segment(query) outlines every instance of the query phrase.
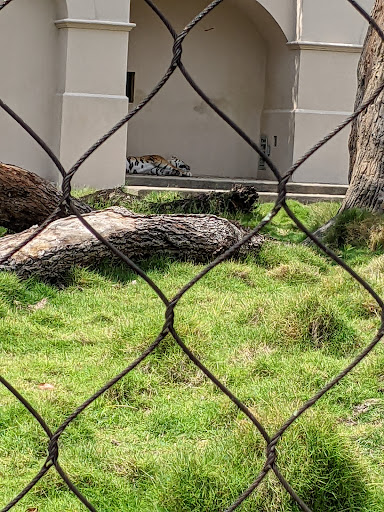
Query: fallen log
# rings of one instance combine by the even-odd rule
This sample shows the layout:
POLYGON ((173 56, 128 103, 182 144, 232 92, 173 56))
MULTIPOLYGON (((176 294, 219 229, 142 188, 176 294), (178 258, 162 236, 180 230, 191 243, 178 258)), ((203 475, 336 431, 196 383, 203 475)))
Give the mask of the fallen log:
MULTIPOLYGON (((54 185, 36 174, 16 166, 0 162, 0 225, 15 232, 19 232, 24 230, 35 224, 41 224, 55 209, 60 202, 61 198, 61 194, 54 185)), ((94 210, 90 206, 74 199, 75 206, 82 213, 86 213, 94 210)), ((57 217, 65 217, 71 213, 65 205, 63 209, 57 217)))
MULTIPOLYGON (((111 242, 129 257, 137 261, 155 255, 171 256, 184 260, 191 260, 197 262, 205 262, 213 259, 244 237, 246 230, 225 219, 211 215, 137 215, 122 207, 113 207, 102 211, 85 214, 84 218, 104 237, 111 242)), ((97 264, 101 259, 111 257, 111 251, 103 244, 73 215, 53 222, 31 242, 0 266, 0 270, 14 271, 23 278, 34 276, 51 281, 60 280, 74 265, 89 266, 97 264)), ((0 237, 0 259, 4 258, 13 248, 28 238, 33 230, 32 228, 22 233, 0 237)), ((237 252, 236 256, 258 250, 264 241, 263 236, 259 235, 254 237, 237 252)))
POLYGON ((147 204, 151 209, 157 213, 170 213, 174 212, 181 213, 199 213, 206 214, 213 213, 218 215, 222 214, 251 213, 259 199, 259 196, 255 187, 242 185, 234 185, 232 189, 224 192, 214 191, 195 194, 189 194, 183 198, 167 201, 147 204))
MULTIPOLYGON (((231 190, 225 191, 215 191, 195 193, 191 194, 183 193, 184 197, 180 197, 170 200, 163 200, 160 202, 148 202, 147 207, 153 212, 160 214, 178 213, 185 214, 213 214, 218 215, 222 214, 251 213, 259 199, 259 195, 255 187, 244 185, 234 185, 231 190)), ((86 196, 81 197, 83 201, 93 206, 110 206, 120 204, 123 202, 130 208, 135 209, 135 203, 139 198, 129 193, 129 187, 119 187, 121 188, 100 190, 86 196)))

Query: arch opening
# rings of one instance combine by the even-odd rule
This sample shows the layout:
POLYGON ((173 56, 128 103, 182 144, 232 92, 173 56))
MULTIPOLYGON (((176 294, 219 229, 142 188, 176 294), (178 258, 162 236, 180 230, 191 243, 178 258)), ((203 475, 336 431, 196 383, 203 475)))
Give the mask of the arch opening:
MULTIPOLYGON (((191 32, 184 44, 183 61, 192 76, 213 101, 257 142, 266 137, 271 150, 280 165, 286 165, 292 155, 291 124, 291 113, 294 96, 294 58, 286 47, 287 37, 270 13, 258 1, 246 0, 240 9, 236 2, 230 1, 222 4, 214 10, 191 32)), ((128 128, 128 155, 160 154, 166 158, 176 154, 190 165, 194 176, 206 176, 240 178, 265 178, 271 176, 259 170, 259 156, 205 104, 177 72, 144 110, 133 119, 128 128)), ((135 107, 149 92, 167 68, 171 59, 172 38, 156 16, 143 2, 133 2, 131 8, 132 20, 137 26, 130 36, 128 70, 135 73, 135 97, 131 106, 135 107)), ((178 31, 206 5, 205 0, 194 0, 186 3, 175 0, 161 0, 158 5, 178 31)))

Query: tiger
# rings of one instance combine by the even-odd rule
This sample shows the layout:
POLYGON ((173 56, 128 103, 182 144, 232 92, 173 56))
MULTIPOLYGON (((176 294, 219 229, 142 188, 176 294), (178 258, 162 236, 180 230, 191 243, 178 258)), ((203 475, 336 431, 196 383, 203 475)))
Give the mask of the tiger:
POLYGON ((126 170, 127 174, 159 175, 160 176, 174 176, 191 177, 190 166, 173 155, 169 161, 158 155, 146 155, 140 157, 130 156, 127 158, 126 165, 126 170))

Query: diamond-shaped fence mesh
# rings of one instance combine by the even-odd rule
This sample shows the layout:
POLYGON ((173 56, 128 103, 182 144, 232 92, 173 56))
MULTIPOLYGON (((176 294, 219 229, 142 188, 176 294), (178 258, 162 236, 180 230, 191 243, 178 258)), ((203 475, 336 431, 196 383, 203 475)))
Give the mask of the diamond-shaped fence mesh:
MULTIPOLYGON (((13 110, 0 99, 0 107, 6 112, 35 140, 54 162, 62 177, 62 190, 61 201, 54 212, 18 246, 13 248, 8 255, 0 261, 0 266, 26 246, 44 230, 65 204, 84 226, 116 256, 144 279, 155 292, 164 304, 165 320, 161 331, 153 342, 138 358, 79 406, 55 431, 51 430, 42 416, 5 378, 0 376, 0 381, 30 413, 40 425, 47 437, 47 457, 39 472, 1 512, 5 512, 17 505, 47 473, 54 468, 68 487, 89 511, 97 510, 73 483, 60 464, 59 449, 60 437, 66 429, 86 408, 144 361, 163 341, 167 336, 171 336, 190 360, 204 373, 206 377, 242 411, 258 431, 265 441, 265 463, 252 483, 225 512, 236 510, 257 489, 268 473, 272 471, 286 491, 303 511, 310 512, 310 508, 305 504, 305 496, 300 497, 291 486, 280 470, 278 464, 278 449, 281 438, 294 422, 316 403, 321 397, 335 386, 361 362, 376 346, 384 334, 383 312, 380 327, 372 342, 339 374, 289 417, 278 431, 271 434, 264 427, 261 418, 257 418, 199 359, 186 345, 174 324, 175 316, 175 308, 184 294, 209 272, 236 253, 236 251, 255 235, 283 209, 295 223, 324 253, 338 264, 358 282, 374 299, 383 311, 383 301, 364 279, 363 279, 333 252, 307 230, 286 203, 286 185, 296 170, 315 153, 369 107, 378 97, 384 88, 384 83, 379 85, 372 97, 367 100, 339 126, 312 148, 283 175, 270 159, 253 140, 222 111, 213 102, 195 82, 189 74, 182 61, 183 42, 194 27, 211 11, 225 0, 214 0, 202 11, 178 34, 164 15, 151 0, 144 0, 170 32, 174 40, 172 60, 162 79, 143 101, 99 140, 67 171, 47 145, 13 110), (71 181, 75 174, 88 157, 92 154, 124 125, 142 110, 169 80, 178 67, 185 79, 201 98, 264 160, 277 179, 278 197, 274 206, 268 215, 238 243, 227 250, 208 265, 188 283, 172 298, 168 298, 142 270, 116 247, 95 230, 77 210, 71 194, 71 181)), ((384 32, 364 9, 354 0, 345 0, 362 15, 384 41, 384 32)), ((1 11, 14 0, 6 0, 0 4, 1 11)))

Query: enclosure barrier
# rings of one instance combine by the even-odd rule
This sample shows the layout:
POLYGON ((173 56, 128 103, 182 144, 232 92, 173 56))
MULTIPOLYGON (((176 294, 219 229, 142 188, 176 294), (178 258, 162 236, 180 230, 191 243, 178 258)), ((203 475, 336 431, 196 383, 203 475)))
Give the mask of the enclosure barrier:
MULTIPOLYGON (((165 320, 162 330, 154 341, 137 359, 83 403, 53 432, 38 412, 6 379, 0 376, 0 381, 24 406, 33 416, 48 436, 48 455, 40 471, 17 496, 0 511, 5 512, 13 508, 53 466, 68 487, 88 510, 96 512, 96 509, 76 487, 59 464, 59 439, 69 424, 99 397, 134 369, 152 353, 159 346, 166 336, 171 335, 187 356, 250 420, 265 440, 266 454, 264 465, 252 484, 227 508, 226 512, 234 511, 255 491, 269 472, 273 471, 281 484, 303 511, 312 512, 304 502, 305 496, 299 497, 279 469, 277 461, 279 441, 287 430, 296 420, 348 374, 374 349, 384 334, 383 301, 363 278, 358 275, 335 254, 307 230, 286 204, 286 185, 296 170, 324 145, 355 119, 373 103, 384 89, 384 83, 379 86, 370 98, 366 101, 340 125, 319 142, 301 158, 283 175, 254 141, 208 98, 191 77, 181 61, 183 42, 192 29, 211 11, 224 1, 214 0, 187 25, 183 31, 177 34, 167 19, 151 0, 144 0, 157 15, 167 28, 174 40, 172 61, 163 77, 150 94, 143 101, 91 147, 75 164, 67 173, 58 159, 44 141, 7 105, 0 98, 0 107, 4 110, 35 140, 54 162, 62 177, 62 191, 61 202, 48 218, 21 244, 14 248, 0 263, 0 265, 24 247, 48 226, 65 203, 90 232, 141 277, 153 289, 164 304, 165 310, 165 320), (272 210, 258 225, 240 241, 209 264, 177 293, 173 298, 169 299, 138 266, 98 233, 78 212, 71 197, 71 180, 85 160, 124 125, 144 108, 167 82, 178 67, 186 80, 201 98, 264 160, 278 181, 278 197, 272 210), (305 403, 273 434, 268 433, 259 419, 207 368, 200 361, 185 344, 174 326, 175 307, 184 294, 217 265, 230 258, 244 244, 274 218, 282 208, 295 223, 321 250, 354 278, 375 300, 381 309, 381 325, 373 341, 346 368, 315 395, 305 403)), ((384 32, 364 9, 354 0, 345 0, 361 14, 376 31, 384 42, 384 32)), ((1 11, 14 0, 6 0, 0 4, 1 11)))

